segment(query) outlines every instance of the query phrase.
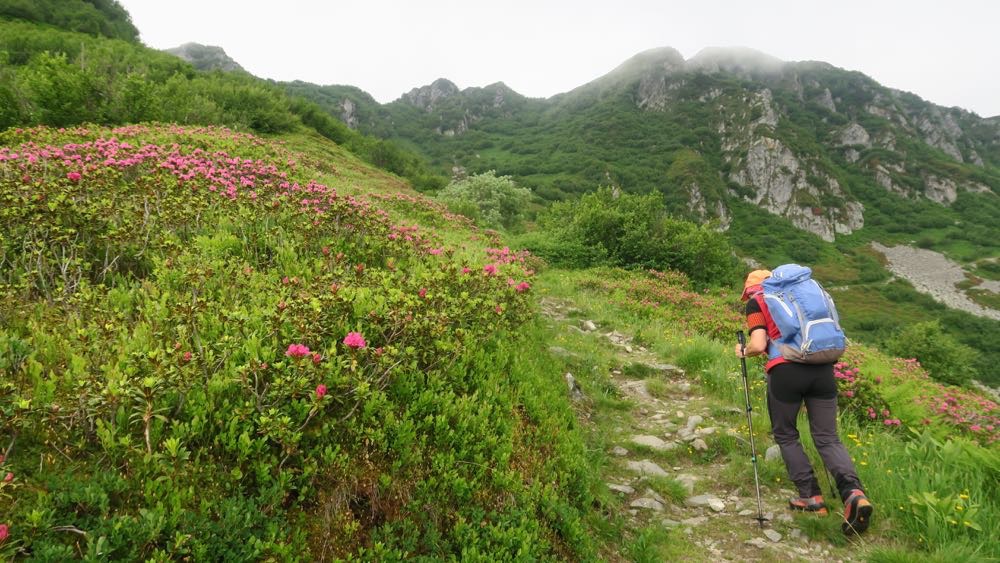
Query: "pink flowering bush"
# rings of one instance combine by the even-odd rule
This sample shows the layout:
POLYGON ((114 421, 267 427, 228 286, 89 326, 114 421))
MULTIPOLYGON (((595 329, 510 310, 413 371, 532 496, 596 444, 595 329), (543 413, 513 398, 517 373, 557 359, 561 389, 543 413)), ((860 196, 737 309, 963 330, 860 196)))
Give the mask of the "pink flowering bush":
POLYGON ((304 345, 300 344, 290 344, 286 350, 285 355, 291 358, 301 358, 310 355, 310 349, 304 345))
POLYGON ((343 344, 350 348, 355 349, 364 349, 367 345, 366 341, 360 333, 356 332, 350 332, 345 336, 343 340, 343 344))
POLYGON ((879 391, 881 379, 863 374, 860 369, 854 366, 849 356, 843 361, 837 362, 834 366, 834 375, 838 385, 838 405, 841 412, 850 414, 862 424, 878 424, 888 428, 900 427, 902 422, 891 414, 889 406, 879 391))
MULTIPOLYGON (((355 161, 315 162, 276 143, 220 128, 140 125, 118 128, 28 129, 0 132, 0 410, 0 441, 17 441, 0 474, 0 514, 13 523, 43 516, 30 532, 3 528, 21 548, 58 560, 73 559, 100 537, 103 556, 116 560, 229 558, 233 560, 350 558, 371 537, 422 511, 426 503, 439 503, 470 522, 510 501, 515 508, 496 517, 532 546, 528 558, 551 559, 554 541, 585 545, 574 512, 582 461, 536 468, 525 474, 511 459, 532 454, 524 449, 564 438, 565 422, 531 413, 531 426, 510 417, 511 409, 535 393, 510 371, 524 352, 516 337, 532 316, 529 256, 512 250, 453 252, 431 223, 466 234, 473 251, 494 242, 459 217, 434 216, 439 207, 418 196, 355 192, 357 178, 337 172, 355 161), (443 454, 471 462, 453 468, 468 489, 453 490, 426 461, 443 454), (540 494, 523 483, 557 481, 568 482, 547 487, 545 505, 560 514, 558 522, 542 515, 540 494), (55 529, 69 522, 88 533, 87 539, 55 529), (308 553, 336 535, 336 552, 308 553), (461 430, 442 432, 439 421, 462 421, 461 430), (519 519, 530 513, 534 529, 520 529, 519 519), (346 498, 366 505, 356 513, 346 498), (411 217, 437 217, 413 225, 411 217)), ((416 553, 458 552, 466 545, 448 522, 407 520, 428 533, 397 542, 375 557, 394 561, 416 553)), ((381 190, 399 189, 398 180, 372 174, 378 181, 381 190)))

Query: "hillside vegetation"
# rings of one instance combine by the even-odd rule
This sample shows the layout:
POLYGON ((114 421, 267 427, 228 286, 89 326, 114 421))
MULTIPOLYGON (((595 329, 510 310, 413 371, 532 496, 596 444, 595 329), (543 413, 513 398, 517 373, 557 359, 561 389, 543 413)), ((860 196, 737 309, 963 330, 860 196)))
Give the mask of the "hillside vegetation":
POLYGON ((591 545, 579 525, 588 485, 580 440, 564 431, 569 410, 550 407, 544 379, 518 333, 530 316, 531 282, 524 255, 487 247, 489 241, 464 229, 428 230, 393 217, 384 207, 427 208, 444 224, 465 225, 412 196, 382 188, 385 203, 339 190, 344 157, 311 164, 277 144, 222 129, 131 126, 117 129, 11 130, 0 139, 0 257, 0 353, 5 467, 14 477, 0 493, 3 517, 13 525, 15 537, 0 546, 1 553, 49 560, 99 556, 114 559, 295 559, 359 553, 375 560, 417 554, 519 552, 529 558, 588 553, 591 545), (461 232, 462 247, 444 240, 454 230, 461 232))
MULTIPOLYGON (((501 84, 460 93, 498 118, 491 122, 458 103, 433 133, 444 139, 468 139, 481 127, 563 127, 588 141, 566 140, 567 153, 601 150, 628 159, 623 142, 650 152, 648 173, 684 190, 628 188, 599 161, 582 197, 545 207, 503 170, 469 175, 470 161, 451 161, 460 177, 432 198, 416 192, 444 185, 418 157, 392 144, 351 130, 333 116, 384 126, 385 107, 325 109, 244 73, 200 72, 183 61, 89 28, 74 32, 71 14, 97 12, 105 27, 129 20, 116 1, 32 3, 0 22, 0 444, 0 560, 327 561, 595 561, 744 560, 997 561, 1000 550, 992 532, 1000 525, 1000 405, 968 384, 970 362, 990 367, 1000 355, 995 323, 947 311, 888 274, 866 242, 879 235, 878 225, 826 242, 789 217, 761 228, 753 189, 719 173, 725 164, 712 132, 667 111, 678 133, 665 160, 629 127, 657 129, 625 102, 658 99, 627 80, 662 62, 667 51, 645 54, 601 80, 553 101, 525 100, 501 84), (713 228, 728 221, 742 253, 775 262, 791 255, 811 265, 842 306, 849 336, 886 337, 892 352, 907 357, 916 341, 927 366, 854 343, 836 369, 844 440, 877 509, 872 528, 860 539, 845 538, 832 494, 830 519, 786 512, 789 484, 782 463, 764 454, 770 443, 760 363, 749 364, 750 411, 732 346, 742 318, 736 287, 742 274, 728 236, 713 228), (758 446, 767 530, 758 528, 747 415, 758 446), (697 191, 706 212, 724 204, 716 223, 688 204, 697 191), (977 345, 975 355, 951 337, 977 345)), ((889 194, 889 205, 968 221, 968 235, 949 244, 948 253, 992 251, 982 237, 992 195, 963 191, 951 207, 889 194)), ((990 125, 955 113, 969 132, 956 147, 966 179, 991 184, 997 160, 989 145, 990 125)), ((434 119, 432 105, 459 94, 453 84, 441 81, 403 96, 415 132, 434 119)), ((809 132, 780 123, 754 142, 810 143, 809 132)), ((738 120, 744 124, 793 107, 775 85, 770 99, 738 120)), ((554 197, 570 194, 556 184, 579 173, 569 155, 564 168, 546 169, 554 197)), ((939 247, 961 227, 941 222, 924 242, 939 247)), ((469 159, 521 151, 513 144, 469 149, 469 159)), ((931 169, 955 155, 940 138, 931 169)), ((836 175, 817 148, 813 171, 836 175)), ((976 274, 995 279, 994 262, 981 260, 976 274)), ((324 104, 358 90, 334 86, 324 104)), ((723 101, 736 108, 740 93, 730 89, 723 101)), ((716 76, 731 87, 750 78, 716 76)))
POLYGON ((243 72, 199 72, 190 64, 175 56, 126 41, 98 37, 0 18, 0 129, 16 126, 46 125, 62 127, 88 123, 115 125, 151 121, 201 125, 212 124, 250 130, 262 134, 286 133, 309 128, 346 147, 369 163, 409 179, 414 184, 426 189, 442 186, 444 181, 429 171, 421 159, 389 142, 358 134, 305 99, 287 96, 279 87, 243 72))
MULTIPOLYGON (((892 277, 870 242, 914 245, 943 252, 972 271, 1000 256, 995 217, 1000 216, 1000 161, 997 123, 956 108, 941 108, 909 94, 885 88, 864 75, 819 63, 785 63, 748 50, 708 50, 687 61, 669 47, 638 54, 610 73, 572 91, 546 99, 524 98, 501 83, 463 89, 443 78, 404 94, 396 101, 380 105, 356 87, 285 84, 287 90, 309 98, 356 129, 396 141, 426 156, 439 170, 470 174, 493 170, 532 190, 539 201, 581 200, 604 187, 655 199, 672 217, 718 226, 741 257, 772 267, 787 262, 810 264, 836 281, 854 337, 874 344, 884 344, 910 324, 939 320, 946 336, 974 349, 975 376, 996 385, 1000 378, 992 367, 1000 358, 1000 322, 945 308, 892 277)), ((553 245, 551 232, 523 242, 551 258, 569 252, 578 264, 593 263, 594 246, 553 245)), ((980 303, 997 303, 997 293, 975 288, 975 278, 963 289, 980 303)), ((539 225, 551 215, 539 210, 539 225)))

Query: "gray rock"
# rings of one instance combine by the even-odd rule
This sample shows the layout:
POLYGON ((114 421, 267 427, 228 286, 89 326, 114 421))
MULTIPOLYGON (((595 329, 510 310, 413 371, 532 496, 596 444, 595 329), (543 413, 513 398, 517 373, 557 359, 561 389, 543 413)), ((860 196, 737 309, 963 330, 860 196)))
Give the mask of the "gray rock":
POLYGON ((584 400, 585 396, 580 387, 577 383, 573 375, 567 372, 564 377, 565 377, 569 390, 570 396, 573 401, 579 401, 584 400))
POLYGON ((777 445, 773 445, 768 447, 765 454, 765 461, 769 462, 781 459, 780 447, 777 445))
POLYGON ((635 489, 627 485, 618 484, 612 483, 607 483, 608 488, 613 491, 626 495, 630 495, 634 493, 635 489))
POLYGON ((703 524, 707 522, 708 518, 704 516, 697 516, 699 517, 694 517, 686 519, 681 521, 681 524, 688 526, 695 526, 703 524))
POLYGON ((707 427, 696 430, 695 434, 700 437, 711 435, 717 431, 717 427, 707 427))
POLYGON ((612 454, 619 457, 623 457, 629 454, 628 450, 620 446, 615 446, 611 451, 612 454))
POLYGON ((737 514, 740 516, 749 516, 753 514, 753 511, 748 509, 744 509, 746 510, 742 510, 737 514))
POLYGON ((691 443, 693 448, 698 451, 708 451, 708 446, 706 442, 700 438, 695 438, 691 443))
POLYGON ((630 354, 633 353, 633 348, 629 345, 625 345, 624 348, 626 352, 630 354))
POLYGON ((769 539, 773 542, 777 543, 782 540, 782 535, 776 531, 771 529, 767 529, 762 533, 769 539))
POLYGON ((677 521, 670 519, 665 519, 661 522, 663 526, 669 528, 673 528, 681 525, 681 523, 677 521))
POLYGON ((649 435, 636 435, 631 437, 631 442, 638 445, 645 446, 657 451, 667 451, 676 448, 677 444, 674 442, 667 442, 655 436, 649 435))
POLYGON ((629 506, 633 508, 640 508, 652 510, 660 513, 664 508, 663 504, 656 500, 655 499, 643 497, 632 501, 629 506))
POLYGON ((803 535, 801 529, 795 528, 793 528, 790 533, 790 537, 794 539, 799 540, 803 538, 803 535))
POLYGON ((767 547, 767 542, 762 538, 757 537, 746 541, 744 543, 758 548, 763 549, 767 547))
POLYGON ((628 469, 639 473, 643 475, 658 476, 668 476, 667 472, 664 470, 657 464, 649 460, 643 460, 639 461, 629 461, 627 465, 628 469))
POLYGON ((698 479, 696 476, 688 474, 679 474, 674 479, 682 484, 689 495, 693 494, 694 487, 695 483, 698 479))
POLYGON ((591 331, 596 331, 597 327, 595 323, 591 320, 587 320, 582 323, 582 328, 586 331, 590 332, 591 331))
POLYGON ((547 349, 551 354, 561 356, 573 356, 574 354, 564 348, 557 346, 551 346, 547 349))
POLYGON ((715 499, 709 503, 709 508, 715 512, 722 512, 725 510, 726 506, 724 502, 718 499, 715 499))
POLYGON ((691 497, 690 497, 685 500, 685 505, 692 507, 708 507, 715 502, 723 502, 713 495, 707 494, 703 494, 691 497))
POLYGON ((693 415, 688 418, 686 426, 688 430, 694 431, 695 428, 704 421, 703 417, 699 415, 693 415))

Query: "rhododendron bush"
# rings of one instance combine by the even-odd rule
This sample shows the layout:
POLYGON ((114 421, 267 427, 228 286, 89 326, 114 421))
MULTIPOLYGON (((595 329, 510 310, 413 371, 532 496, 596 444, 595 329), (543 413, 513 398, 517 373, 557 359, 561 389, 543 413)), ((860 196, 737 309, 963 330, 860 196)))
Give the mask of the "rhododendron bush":
POLYGON ((522 253, 474 246, 459 254, 431 230, 395 221, 377 203, 390 199, 401 206, 410 197, 369 199, 342 194, 334 166, 321 183, 314 168, 278 144, 219 128, 133 127, 18 130, 0 134, 0 453, 9 453, 1 468, 18 477, 3 486, 0 502, 7 537, 0 553, 61 560, 72 558, 229 560, 319 558, 357 554, 374 559, 456 551, 467 542, 455 521, 475 520, 479 549, 515 549, 544 559, 557 542, 586 547, 563 488, 584 486, 567 461, 556 461, 545 478, 523 476, 507 462, 529 440, 564 440, 540 414, 531 428, 516 431, 514 395, 538 395, 517 389, 518 330, 530 316, 531 276, 522 253), (513 532, 528 513, 546 524, 513 532), (432 500, 448 514, 428 514, 423 506, 432 500), (550 517, 534 514, 541 497, 550 508, 550 517))

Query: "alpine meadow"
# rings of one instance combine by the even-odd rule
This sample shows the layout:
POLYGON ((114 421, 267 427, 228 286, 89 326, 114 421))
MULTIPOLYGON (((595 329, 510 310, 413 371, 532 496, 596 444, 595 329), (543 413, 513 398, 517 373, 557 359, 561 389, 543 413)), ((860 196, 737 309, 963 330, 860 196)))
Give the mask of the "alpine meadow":
MULTIPOLYGON (((0 561, 1000 561, 1000 253, 1000 119, 940 106, 823 62, 786 62, 749 49, 707 49, 688 59, 666 46, 642 52, 589 83, 549 98, 526 98, 502 83, 462 89, 443 77, 383 105, 359 87, 256 78, 221 48, 189 43, 162 52, 145 45, 128 11, 115 0, 0 0, 0 561), (863 536, 843 529, 851 518, 828 475, 818 477, 830 514, 788 510, 795 489, 771 433, 764 359, 733 357, 738 331, 748 330, 741 284, 748 271, 788 263, 806 264, 836 303, 849 346, 832 367, 837 389, 839 434, 875 511, 863 536)), ((812 437, 812 409, 798 424, 812 466, 823 468, 812 437)))

